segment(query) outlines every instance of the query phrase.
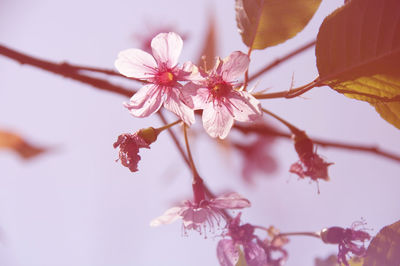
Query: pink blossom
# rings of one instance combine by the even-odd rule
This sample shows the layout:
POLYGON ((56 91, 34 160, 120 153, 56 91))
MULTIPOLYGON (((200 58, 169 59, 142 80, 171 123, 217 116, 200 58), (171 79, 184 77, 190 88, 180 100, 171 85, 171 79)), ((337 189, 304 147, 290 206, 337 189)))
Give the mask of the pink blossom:
POLYGON ((188 200, 185 201, 179 206, 168 209, 163 215, 151 221, 150 225, 154 227, 164 224, 169 224, 180 218, 183 220, 183 228, 185 233, 189 230, 194 230, 200 233, 208 227, 213 231, 215 222, 219 226, 220 222, 224 217, 223 212, 227 209, 240 209, 251 206, 249 200, 248 200, 237 193, 229 193, 209 200, 202 200, 197 204, 188 200))
MULTIPOLYGON (((134 34, 134 38, 137 40, 140 45, 141 49, 146 52, 151 53, 152 51, 151 43, 153 38, 160 33, 169 32, 173 31, 174 32, 175 32, 174 27, 168 24, 166 25, 156 24, 158 25, 147 25, 146 30, 142 30, 142 28, 140 32, 134 34)), ((186 38, 186 34, 180 34, 180 35, 184 41, 186 38)))
POLYGON ((203 109, 202 119, 204 128, 211 137, 217 137, 224 139, 228 134, 235 120, 242 122, 249 122, 254 121, 262 115, 259 101, 252 96, 249 92, 237 89, 237 84, 236 79, 246 71, 250 61, 249 57, 241 52, 237 51, 224 59, 217 58, 215 67, 207 73, 201 73, 202 78, 197 80, 193 80, 184 86, 183 92, 190 106, 196 109, 203 109))
POLYGON ((194 121, 194 111, 184 103, 181 90, 183 86, 177 81, 185 81, 191 73, 178 66, 178 58, 181 52, 183 46, 183 42, 180 36, 175 33, 171 32, 169 33, 161 33, 152 39, 151 44, 153 56, 146 52, 139 49, 129 49, 120 52, 116 61, 115 65, 119 72, 125 76, 140 79, 147 82, 138 92, 134 94, 128 103, 125 103, 125 107, 129 110, 132 115, 136 117, 146 117, 158 111, 162 105, 182 119, 186 124, 191 125, 194 121))
POLYGON ((254 227, 249 224, 240 225, 240 212, 235 218, 231 220, 228 226, 228 231, 227 235, 232 239, 226 239, 220 240, 217 246, 217 255, 219 262, 221 266, 232 266, 236 265, 239 259, 240 251, 240 246, 244 247, 243 248, 245 259, 248 266, 267 266, 267 255, 263 247, 259 245, 258 241, 254 242, 257 238, 254 234, 254 227))
POLYGON ((355 255, 360 257, 365 256, 366 250, 363 243, 372 237, 364 230, 366 229, 357 230, 358 227, 365 225, 365 222, 356 222, 352 224, 351 228, 332 227, 321 230, 321 238, 325 243, 332 244, 338 244, 338 262, 339 264, 343 263, 344 265, 349 266, 346 256, 351 252, 355 255))
POLYGON ((132 134, 126 133, 120 135, 117 140, 113 145, 114 148, 120 147, 119 155, 119 159, 122 165, 129 168, 132 173, 138 171, 138 163, 141 158, 138 154, 140 148, 145 148, 150 149, 149 145, 155 141, 157 137, 158 133, 154 128, 150 127, 145 129, 142 129, 132 134))

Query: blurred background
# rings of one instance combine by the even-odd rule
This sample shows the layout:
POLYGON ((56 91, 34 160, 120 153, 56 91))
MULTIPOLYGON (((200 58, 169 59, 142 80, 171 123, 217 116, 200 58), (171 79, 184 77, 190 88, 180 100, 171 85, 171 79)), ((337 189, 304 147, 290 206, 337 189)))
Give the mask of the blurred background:
MULTIPOLYGON (((190 196, 190 174, 168 135, 164 132, 149 150, 142 150, 138 173, 132 173, 116 161, 119 152, 111 147, 119 134, 150 126, 157 127, 162 125, 157 116, 141 119, 133 118, 121 104, 128 99, 118 95, 101 91, 29 66, 23 66, 0 55, 0 129, 17 132, 33 143, 52 148, 49 152, 28 161, 20 159, 15 153, 0 149, 0 266, 14 266, 205 265, 217 265, 216 244, 220 238, 206 238, 193 232, 187 237, 182 236, 180 221, 167 226, 149 228, 149 222, 175 203, 190 196)), ((320 182, 320 195, 315 184, 287 172, 290 165, 298 159, 291 141, 276 139, 268 152, 277 162, 276 172, 256 174, 249 185, 241 176, 243 157, 237 151, 227 155, 203 130, 198 116, 195 128, 199 129, 192 141, 195 161, 204 179, 215 193, 233 189, 251 200, 253 207, 243 211, 243 221, 265 226, 274 225, 283 232, 314 231, 333 225, 348 227, 354 221, 365 218, 374 236, 382 227, 399 220, 400 164, 374 155, 319 147, 318 152, 335 165, 329 167, 331 182, 320 182)), ((123 49, 142 46, 140 38, 167 24, 186 37, 180 62, 197 60, 207 29, 209 15, 214 13, 217 27, 218 54, 223 58, 235 50, 248 51, 237 32, 233 1, 207 1, 151 0, 147 1, 41 0, 0 0, 0 40, 2 44, 41 58, 107 68, 112 68, 118 52, 123 49)), ((356 144, 375 145, 400 154, 399 130, 383 120, 367 103, 349 99, 326 87, 320 87, 296 99, 263 100, 263 106, 306 131, 310 136, 356 144)), ((310 49, 259 78, 256 89, 286 90, 290 87, 292 75, 296 86, 305 85, 317 76, 314 49, 310 49)), ((307 27, 293 39, 267 50, 253 52, 250 73, 315 38, 323 18, 344 3, 338 0, 323 0, 319 9, 307 27)), ((324 258, 337 251, 337 246, 324 245, 317 238, 293 237, 287 247, 289 254, 288 266, 313 265, 316 257, 324 258)), ((271 121, 277 128, 286 129, 271 121)))

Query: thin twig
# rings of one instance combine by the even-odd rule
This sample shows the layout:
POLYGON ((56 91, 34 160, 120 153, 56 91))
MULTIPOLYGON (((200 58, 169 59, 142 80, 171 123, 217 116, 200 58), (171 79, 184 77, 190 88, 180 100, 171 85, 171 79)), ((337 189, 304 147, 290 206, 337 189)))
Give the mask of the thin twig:
POLYGON ((276 59, 275 61, 267 65, 263 68, 254 74, 249 77, 248 82, 250 82, 258 77, 263 74, 274 68, 287 60, 304 51, 314 46, 316 42, 315 40, 312 41, 300 47, 286 55, 281 58, 276 59))
MULTIPOLYGON (((336 141, 330 141, 318 138, 311 138, 314 143, 322 147, 333 148, 363 152, 376 155, 382 157, 393 160, 400 163, 400 155, 381 149, 375 146, 359 145, 350 144, 336 141)), ((232 127, 245 134, 255 133, 260 135, 271 136, 288 139, 292 139, 292 134, 280 131, 264 124, 261 124, 249 126, 245 126, 237 124, 232 127)))

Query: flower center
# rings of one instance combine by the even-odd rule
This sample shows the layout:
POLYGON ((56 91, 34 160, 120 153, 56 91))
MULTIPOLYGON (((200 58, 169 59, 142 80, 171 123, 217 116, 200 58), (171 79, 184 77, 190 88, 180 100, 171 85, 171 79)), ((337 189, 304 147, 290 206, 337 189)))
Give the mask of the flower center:
POLYGON ((232 88, 233 87, 229 84, 224 82, 222 83, 217 83, 212 86, 211 87, 211 92, 214 97, 215 98, 219 98, 226 95, 232 88))
POLYGON ((159 83, 163 85, 167 85, 170 84, 175 81, 175 77, 173 73, 169 71, 167 71, 160 73, 157 77, 158 84, 159 83))

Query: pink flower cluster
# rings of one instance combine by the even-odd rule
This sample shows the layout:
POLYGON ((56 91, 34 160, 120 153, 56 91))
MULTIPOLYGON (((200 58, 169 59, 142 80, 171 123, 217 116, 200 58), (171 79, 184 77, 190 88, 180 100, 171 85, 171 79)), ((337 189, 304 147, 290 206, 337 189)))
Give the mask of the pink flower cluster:
POLYGON ((132 115, 136 117, 146 117, 158 111, 162 105, 168 110, 174 113, 189 126, 195 123, 194 110, 203 110, 202 120, 204 128, 211 137, 226 138, 235 120, 242 122, 252 122, 262 115, 259 101, 246 91, 241 89, 237 80, 247 70, 250 60, 246 54, 236 51, 224 59, 217 58, 215 67, 208 72, 202 70, 190 62, 186 62, 182 67, 177 64, 183 45, 181 37, 174 32, 159 34, 151 40, 152 55, 139 49, 130 49, 120 52, 116 61, 115 65, 119 72, 128 77, 139 79, 146 83, 125 105, 132 115))

